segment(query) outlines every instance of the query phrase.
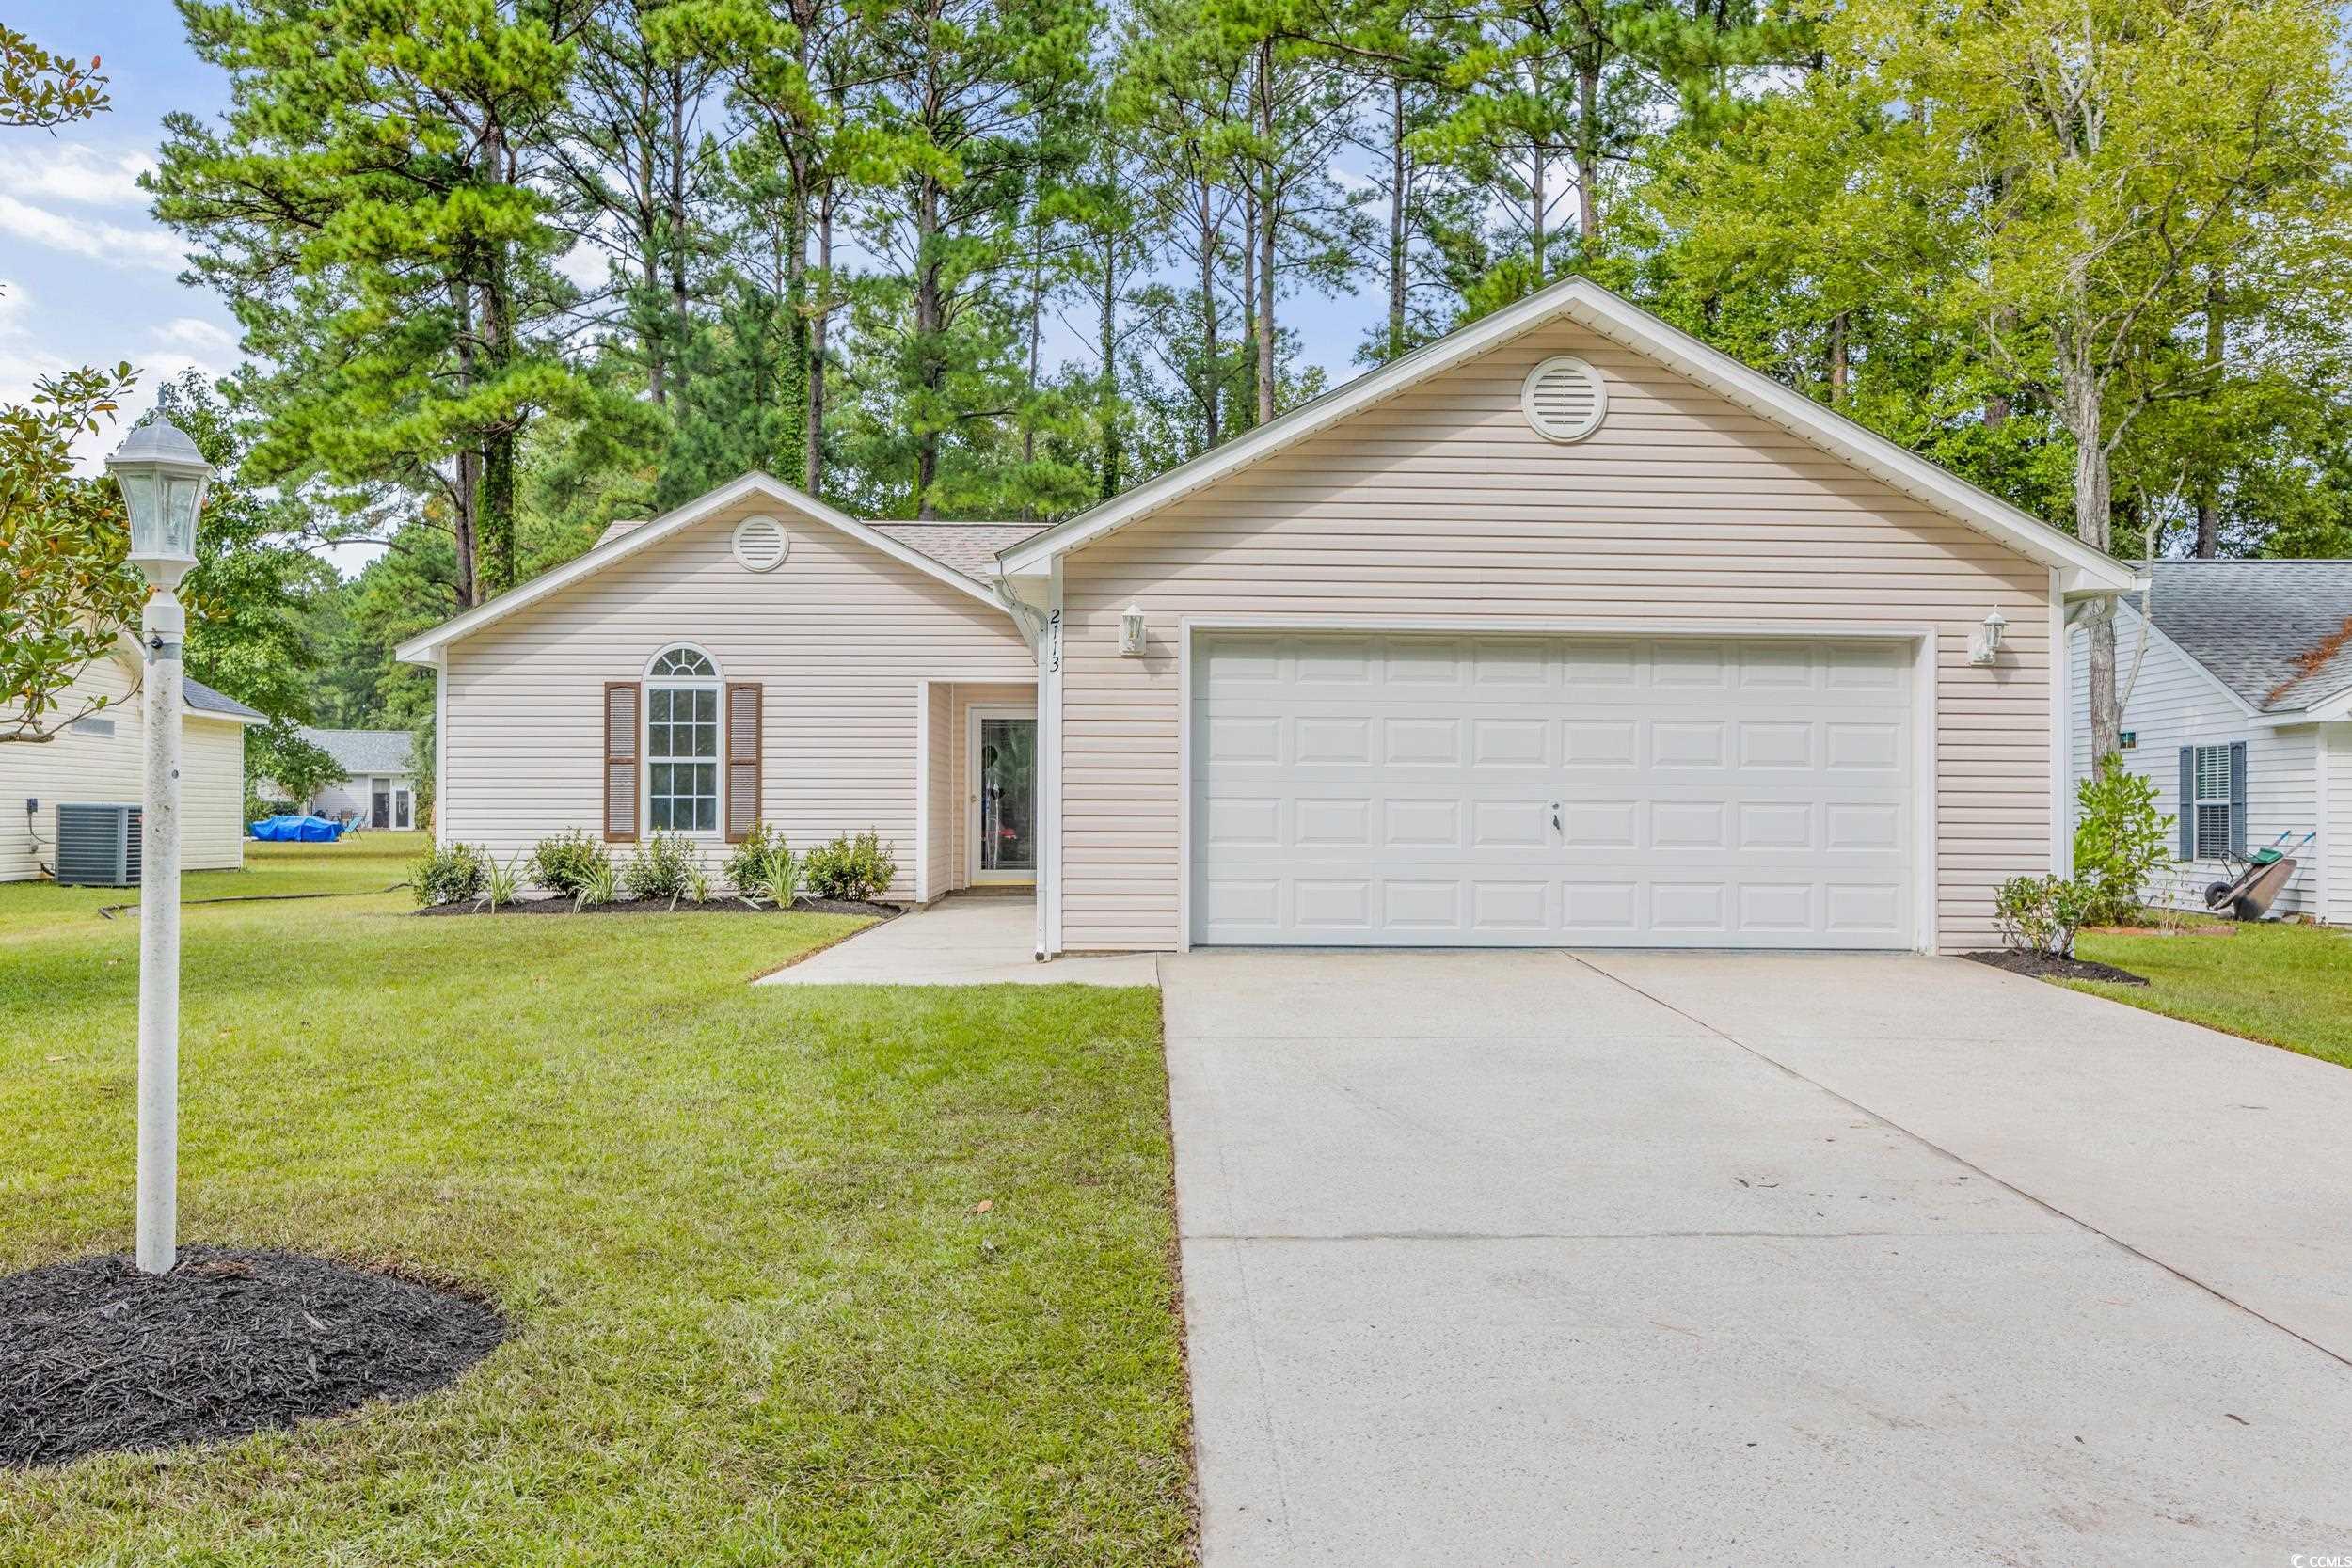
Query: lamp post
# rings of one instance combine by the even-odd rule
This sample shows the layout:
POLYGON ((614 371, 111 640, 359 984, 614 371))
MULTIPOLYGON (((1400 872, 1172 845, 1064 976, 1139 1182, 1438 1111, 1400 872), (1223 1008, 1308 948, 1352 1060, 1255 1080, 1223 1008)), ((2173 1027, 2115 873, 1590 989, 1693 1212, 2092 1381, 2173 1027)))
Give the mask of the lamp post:
POLYGON ((141 849, 139 1041, 135 1261, 142 1274, 167 1274, 175 1262, 180 901, 180 780, 184 612, 174 590, 195 562, 196 521, 212 470, 187 434, 160 418, 134 431, 105 465, 122 491, 130 526, 129 558, 151 587, 142 616, 145 782, 141 849))

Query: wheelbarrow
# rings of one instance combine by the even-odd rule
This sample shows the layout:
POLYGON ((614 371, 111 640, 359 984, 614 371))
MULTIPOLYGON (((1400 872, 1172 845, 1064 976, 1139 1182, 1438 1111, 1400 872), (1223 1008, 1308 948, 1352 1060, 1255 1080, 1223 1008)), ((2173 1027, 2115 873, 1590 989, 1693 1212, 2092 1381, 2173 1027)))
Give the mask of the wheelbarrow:
POLYGON ((2252 922, 2263 918, 2299 864, 2295 856, 2315 840, 2315 830, 2288 850, 2280 848, 2293 832, 2289 829, 2265 847, 2243 857, 2225 851, 2222 858, 2233 872, 2232 880, 2212 882, 2204 891, 2204 900, 2209 910, 2228 910, 2239 920, 2252 922))

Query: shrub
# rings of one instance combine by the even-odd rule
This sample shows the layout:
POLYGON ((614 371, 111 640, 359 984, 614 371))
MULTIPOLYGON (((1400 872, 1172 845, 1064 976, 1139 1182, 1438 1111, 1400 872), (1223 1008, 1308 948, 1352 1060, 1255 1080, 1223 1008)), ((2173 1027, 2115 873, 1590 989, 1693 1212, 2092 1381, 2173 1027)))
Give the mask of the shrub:
POLYGON ((882 845, 871 829, 852 838, 845 834, 808 851, 804 859, 804 880, 809 891, 814 896, 866 901, 877 899, 891 884, 897 869, 891 847, 882 845))
POLYGON ((725 862, 724 870, 727 879, 748 902, 771 901, 781 907, 790 906, 803 876, 803 861, 787 846, 783 837, 765 823, 757 824, 725 862))
POLYGON ((2019 877, 2003 883, 1996 893, 1995 919, 2007 945, 2053 957, 2072 957, 2077 929, 2082 926, 2092 895, 2085 883, 2046 875, 2040 877, 2019 877))
POLYGON ((492 913, 502 904, 512 905, 516 901, 522 880, 520 866, 522 857, 518 854, 510 856, 503 864, 485 863, 483 897, 492 913))
POLYGON ((695 853, 689 840, 681 834, 656 832, 641 844, 619 872, 620 890, 631 899, 667 899, 675 901, 690 893, 697 867, 695 853))
POLYGON ((2074 879, 2085 887, 2088 902, 2087 924, 2109 924, 2128 918, 2141 902, 2141 891, 2151 871, 2169 856, 2175 817, 2156 812, 2157 787, 2153 781, 2124 769, 2119 757, 2111 755, 2076 787, 2078 810, 2074 841, 2074 879))
POLYGON ((470 901, 482 896, 487 878, 489 863, 485 851, 463 843, 432 847, 411 863, 410 873, 411 891, 418 905, 428 906, 470 901))
POLYGON ((576 828, 562 833, 542 838, 532 851, 526 871, 532 883, 563 895, 575 897, 599 866, 610 866, 610 857, 603 846, 576 828))
POLYGON ((586 871, 580 886, 572 896, 575 913, 613 902, 618 895, 618 871, 609 857, 602 857, 586 871))

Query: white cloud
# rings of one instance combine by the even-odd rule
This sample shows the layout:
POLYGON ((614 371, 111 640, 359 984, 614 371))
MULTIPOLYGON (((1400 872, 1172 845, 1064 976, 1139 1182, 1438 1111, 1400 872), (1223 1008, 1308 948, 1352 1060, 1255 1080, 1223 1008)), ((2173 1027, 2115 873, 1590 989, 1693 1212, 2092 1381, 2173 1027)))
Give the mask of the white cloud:
POLYGON ((195 355, 236 355, 239 341, 234 334, 215 324, 199 318, 183 316, 171 319, 155 329, 153 341, 160 349, 177 349, 195 355))
POLYGON ((68 216, 22 201, 12 196, 0 195, 0 230, 22 241, 115 265, 175 273, 183 263, 183 246, 175 237, 159 228, 132 229, 101 220, 68 216))
POLYGON ((35 138, 13 138, 0 154, 0 182, 15 197, 103 206, 144 206, 150 198, 136 184, 137 176, 157 166, 152 156, 144 151, 107 152, 87 144, 35 138))

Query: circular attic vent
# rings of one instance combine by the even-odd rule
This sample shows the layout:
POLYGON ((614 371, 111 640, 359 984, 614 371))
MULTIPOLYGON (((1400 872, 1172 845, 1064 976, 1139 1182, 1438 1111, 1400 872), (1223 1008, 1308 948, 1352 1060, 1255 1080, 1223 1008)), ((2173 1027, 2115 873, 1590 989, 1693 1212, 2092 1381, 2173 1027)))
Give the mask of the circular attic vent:
POLYGON ((1554 356, 1538 363, 1529 374, 1522 389, 1522 410, 1533 428, 1550 440, 1565 442, 1579 441, 1593 433, 1607 416, 1607 388, 1598 372, 1584 360, 1570 356, 1554 356))
POLYGON ((732 537, 732 549, 736 561, 747 570, 759 573, 771 571, 782 564, 788 554, 789 536, 782 524, 771 516, 755 515, 744 519, 737 525, 732 537))

